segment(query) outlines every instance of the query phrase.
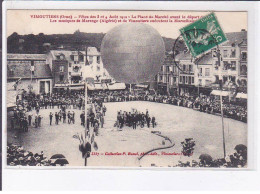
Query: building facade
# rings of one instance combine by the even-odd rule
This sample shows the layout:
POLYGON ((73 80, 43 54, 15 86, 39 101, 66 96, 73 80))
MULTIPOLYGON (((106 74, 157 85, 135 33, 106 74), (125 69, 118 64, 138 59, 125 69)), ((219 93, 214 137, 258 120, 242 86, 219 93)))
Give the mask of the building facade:
POLYGON ((169 94, 173 95, 178 93, 178 79, 179 81, 178 72, 179 74, 178 69, 175 64, 172 56, 170 52, 169 54, 166 54, 166 57, 164 62, 159 72, 156 77, 157 85, 157 89, 159 92, 160 93, 165 94, 169 94))
MULTIPOLYGON (((27 92, 31 91, 37 94, 50 93, 52 92, 52 81, 53 83, 51 70, 46 60, 46 55, 42 54, 7 54, 7 82, 11 82, 16 83, 19 79, 19 84, 17 84, 17 88, 16 89, 21 91, 23 90, 27 92)), ((16 87, 15 84, 14 87, 16 87)))
POLYGON ((84 51, 75 51, 55 50, 51 50, 47 55, 47 62, 49 63, 53 73, 54 87, 55 88, 82 89, 86 78, 92 77, 96 82, 100 82, 106 79, 112 79, 104 67, 101 58, 100 51, 99 53, 95 47, 89 47, 84 51))
POLYGON ((158 92, 167 94, 169 89, 173 86, 178 91, 177 93, 182 95, 186 93, 193 94, 210 94, 213 89, 220 89, 219 80, 222 80, 223 89, 237 93, 241 92, 243 93, 247 93, 247 33, 244 29, 240 32, 228 33, 226 34, 228 41, 201 57, 195 62, 189 52, 180 52, 175 58, 175 63, 171 55, 167 56, 164 63, 161 68, 161 70, 156 77, 158 86, 158 92), (220 57, 218 57, 217 49, 219 51, 220 57), (170 69, 175 69, 173 74, 170 69))
POLYGON ((218 58, 216 52, 212 51, 213 64, 214 68, 213 69, 213 75, 214 75, 217 83, 219 79, 222 79, 222 85, 224 90, 236 90, 236 92, 240 92, 247 93, 247 33, 245 30, 241 30, 241 32, 227 33, 227 37, 228 41, 219 47, 220 57, 218 58))

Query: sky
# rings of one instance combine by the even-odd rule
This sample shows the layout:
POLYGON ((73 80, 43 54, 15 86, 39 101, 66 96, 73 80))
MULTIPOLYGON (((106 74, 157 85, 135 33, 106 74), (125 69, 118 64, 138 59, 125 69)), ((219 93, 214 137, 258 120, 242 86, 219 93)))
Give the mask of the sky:
MULTIPOLYGON (((121 23, 71 23, 55 22, 51 22, 49 18, 32 18, 33 15, 57 15, 72 16, 72 19, 79 19, 79 15, 90 16, 92 15, 101 17, 103 15, 108 17, 111 16, 124 16, 130 18, 134 15, 148 16, 152 15, 153 16, 157 15, 162 16, 185 16, 186 18, 189 16, 205 16, 211 12, 173 11, 96 11, 70 10, 7 10, 7 36, 11 35, 14 31, 21 35, 30 34, 37 34, 41 33, 48 34, 71 34, 78 30, 82 32, 93 33, 106 33, 114 27, 121 23)), ((237 32, 242 30, 240 29, 247 29, 247 12, 214 12, 222 28, 225 33, 232 32, 237 32)), ((168 23, 155 22, 155 23, 150 22, 146 23, 154 27, 162 36, 170 38, 177 38, 179 35, 179 29, 189 24, 188 22, 168 23)))

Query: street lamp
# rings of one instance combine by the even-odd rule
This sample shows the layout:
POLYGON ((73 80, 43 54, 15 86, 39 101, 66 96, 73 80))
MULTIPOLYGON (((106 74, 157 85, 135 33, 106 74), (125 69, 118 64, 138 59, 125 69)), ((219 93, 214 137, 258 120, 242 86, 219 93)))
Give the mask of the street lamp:
POLYGON ((223 78, 223 76, 221 72, 221 66, 222 68, 221 61, 221 56, 219 48, 218 48, 216 52, 217 52, 218 63, 219 65, 218 71, 219 79, 219 84, 221 93, 220 98, 221 115, 222 121, 222 129, 223 143, 224 159, 226 156, 225 141, 225 136, 224 125, 223 110, 222 94, 223 78))

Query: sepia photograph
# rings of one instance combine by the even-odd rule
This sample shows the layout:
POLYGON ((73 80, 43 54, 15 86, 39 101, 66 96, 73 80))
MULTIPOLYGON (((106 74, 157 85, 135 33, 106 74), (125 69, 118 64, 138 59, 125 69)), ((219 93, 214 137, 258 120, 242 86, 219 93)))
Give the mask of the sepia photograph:
POLYGON ((21 10, 6 10, 6 33, 7 51, 5 65, 6 82, 5 91, 7 120, 5 129, 3 129, 6 140, 6 157, 2 161, 10 168, 24 168, 45 169, 73 167, 102 167, 117 168, 121 167, 148 168, 168 168, 179 169, 197 168, 208 169, 248 169, 248 163, 248 79, 248 27, 246 11, 172 11, 66 10, 21 10))

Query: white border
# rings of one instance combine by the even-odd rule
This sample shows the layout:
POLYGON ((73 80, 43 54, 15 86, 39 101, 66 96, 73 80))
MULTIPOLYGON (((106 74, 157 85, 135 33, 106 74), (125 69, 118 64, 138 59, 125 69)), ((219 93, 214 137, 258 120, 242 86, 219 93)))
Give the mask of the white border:
MULTIPOLYGON (((103 170, 89 169, 85 170, 81 169, 45 170, 11 169, 5 168, 5 161, 3 161, 3 189, 20 189, 25 189, 36 190, 41 189, 46 190, 55 189, 70 190, 75 189, 79 190, 86 189, 96 190, 105 189, 143 189, 147 190, 154 189, 167 189, 183 190, 228 189, 250 189, 258 187, 260 189, 259 179, 260 175, 259 171, 255 170, 239 172, 237 171, 189 170, 182 170, 171 168, 148 168, 149 170, 126 170, 125 168, 120 170, 112 169, 103 170)), ((257 156, 259 156, 259 149, 256 149, 257 137, 257 131, 259 112, 256 108, 259 103, 256 98, 259 91, 256 87, 259 80, 259 64, 257 64, 257 56, 259 62, 259 54, 257 54, 257 43, 260 43, 258 35, 259 29, 257 22, 259 18, 258 12, 259 6, 259 2, 96 2, 81 2, 49 1, 45 2, 39 1, 9 1, 3 3, 3 16, 6 14, 6 9, 95 9, 104 10, 108 9, 119 10, 171 10, 222 11, 248 11, 248 62, 249 66, 248 71, 249 116, 248 121, 248 140, 249 158, 248 165, 250 169, 256 169, 257 156)), ((5 86, 2 90, 3 101, 2 104, 2 128, 3 133, 2 140, 3 150, 2 154, 4 159, 6 158, 6 129, 6 111, 5 86)), ((6 85, 6 62, 6 44, 5 31, 3 31, 3 54, 2 83, 6 85)), ((6 18, 3 17, 3 29, 6 29, 6 18)))

